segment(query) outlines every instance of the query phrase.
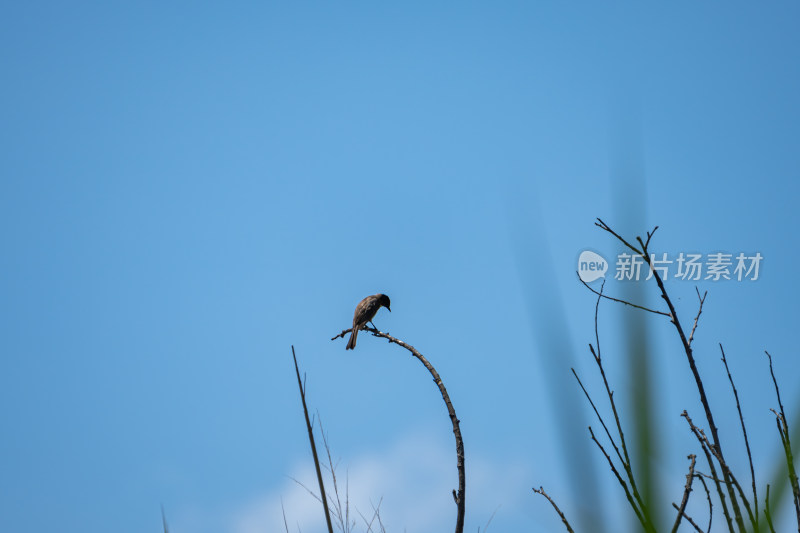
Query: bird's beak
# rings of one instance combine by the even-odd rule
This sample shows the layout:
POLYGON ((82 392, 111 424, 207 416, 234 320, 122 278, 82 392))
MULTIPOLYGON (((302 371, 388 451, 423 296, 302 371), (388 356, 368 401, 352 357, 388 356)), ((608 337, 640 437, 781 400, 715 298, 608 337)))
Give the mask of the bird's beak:
POLYGON ((389 310, 390 313, 391 311, 391 310, 387 305, 387 309, 389 310))

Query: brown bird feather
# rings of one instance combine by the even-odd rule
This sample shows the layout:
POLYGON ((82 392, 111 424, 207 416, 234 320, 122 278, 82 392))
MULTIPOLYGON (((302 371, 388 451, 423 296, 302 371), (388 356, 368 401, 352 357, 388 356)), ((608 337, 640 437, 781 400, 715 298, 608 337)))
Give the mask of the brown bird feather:
POLYGON ((346 350, 355 348, 358 332, 360 329, 372 320, 381 306, 386 307, 391 313, 390 304, 390 300, 388 296, 379 293, 374 295, 368 296, 361 301, 356 307, 353 320, 353 329, 347 345, 346 350))

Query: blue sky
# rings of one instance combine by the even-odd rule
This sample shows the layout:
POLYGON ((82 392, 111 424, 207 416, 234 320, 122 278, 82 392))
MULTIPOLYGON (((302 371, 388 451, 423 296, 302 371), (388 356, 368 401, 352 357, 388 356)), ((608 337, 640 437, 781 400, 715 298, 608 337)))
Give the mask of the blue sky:
MULTIPOLYGON (((746 478, 746 462, 717 344, 724 343, 743 403, 763 490, 780 443, 769 408, 776 406, 762 350, 771 350, 789 412, 800 410, 799 367, 793 326, 798 320, 796 271, 800 152, 800 62, 794 3, 700 5, 412 4, 80 3, 39 2, 6 6, 1 22, 0 147, 0 361, 0 529, 7 531, 158 531, 162 503, 173 532, 278 531, 282 498, 292 530, 322 531, 317 503, 291 479, 315 481, 290 357, 293 344, 308 378, 309 403, 320 415, 355 506, 365 514, 378 499, 390 530, 428 532, 452 526, 456 477, 451 430, 441 398, 424 369, 401 350, 364 334, 353 353, 329 338, 350 325, 355 303, 376 291, 391 295, 393 312, 380 311, 375 325, 418 347, 440 371, 463 423, 468 470, 467 530, 483 526, 496 509, 490 531, 554 531, 559 519, 531 487, 544 485, 570 517, 598 510, 612 526, 630 523, 622 495, 586 433, 589 411, 568 369, 574 365, 595 394, 602 392, 586 346, 593 341, 594 298, 576 279, 577 257, 587 247, 613 259, 620 248, 592 223, 599 216, 630 237, 660 225, 651 247, 658 252, 762 253, 759 281, 702 282, 709 294, 696 338, 696 352, 733 462, 746 478), (568 463, 593 471, 599 501, 585 495, 568 463)), ((662 447, 653 459, 670 502, 680 499, 687 454, 699 452, 679 415, 684 408, 703 418, 684 356, 668 321, 604 302, 600 309, 601 342, 619 403, 631 411, 625 346, 632 329, 648 333, 662 447)), ((667 280, 685 324, 696 312, 695 285, 688 281, 667 280)), ((608 281, 608 293, 636 295, 659 307, 655 286, 608 281)))

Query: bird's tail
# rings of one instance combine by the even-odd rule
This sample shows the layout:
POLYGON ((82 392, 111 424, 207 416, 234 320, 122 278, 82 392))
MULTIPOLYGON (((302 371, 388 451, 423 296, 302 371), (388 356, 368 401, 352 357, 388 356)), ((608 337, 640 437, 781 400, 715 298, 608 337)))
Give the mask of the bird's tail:
POLYGON ((345 350, 350 350, 355 348, 356 344, 356 341, 359 328, 354 326, 354 327, 345 350))

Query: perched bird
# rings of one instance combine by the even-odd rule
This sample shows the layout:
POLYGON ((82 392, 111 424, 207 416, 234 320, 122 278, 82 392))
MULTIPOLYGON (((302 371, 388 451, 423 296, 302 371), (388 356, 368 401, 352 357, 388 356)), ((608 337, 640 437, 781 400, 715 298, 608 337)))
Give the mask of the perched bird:
POLYGON ((389 297, 383 294, 377 294, 365 297, 356 307, 353 320, 353 327, 351 335, 346 348, 347 350, 355 348, 358 331, 365 325, 372 320, 381 306, 386 307, 391 313, 390 305, 390 301, 389 297))

